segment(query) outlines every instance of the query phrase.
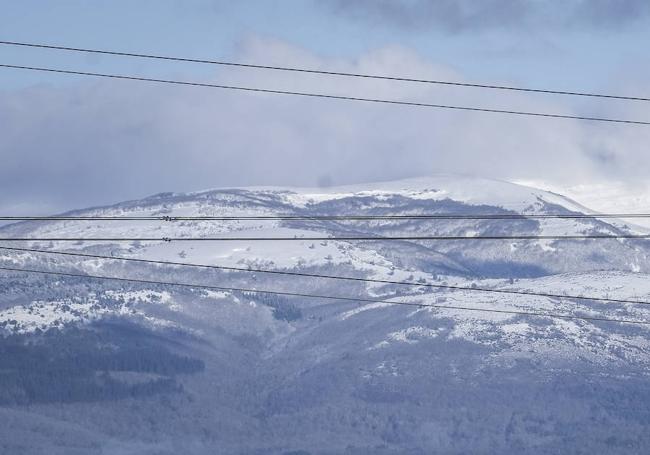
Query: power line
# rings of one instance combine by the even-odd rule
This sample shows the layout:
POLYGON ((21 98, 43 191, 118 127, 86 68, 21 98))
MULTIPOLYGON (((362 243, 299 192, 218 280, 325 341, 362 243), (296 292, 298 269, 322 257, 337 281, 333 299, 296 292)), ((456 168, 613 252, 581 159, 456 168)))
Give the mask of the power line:
POLYGON ((562 315, 554 313, 530 312, 511 310, 483 309, 460 306, 453 306, 449 305, 441 306, 429 304, 408 302, 397 302, 389 300, 361 298, 340 297, 328 295, 299 293, 230 287, 215 286, 176 282, 115 277, 111 276, 103 276, 64 272, 57 272, 29 269, 0 267, 0 270, 27 273, 107 280, 145 284, 152 284, 192 288, 237 292, 257 293, 275 295, 356 302, 381 303, 410 306, 422 308, 451 309, 456 310, 519 315, 556 318, 561 319, 624 323, 644 325, 650 325, 650 322, 634 320, 604 318, 600 317, 562 315))
POLYGON ((5 250, 77 257, 149 264, 187 267, 251 273, 260 273, 289 276, 341 280, 357 282, 399 285, 463 291, 519 295, 566 299, 596 301, 614 303, 650 305, 650 301, 645 301, 622 299, 616 299, 579 295, 572 295, 510 290, 505 290, 486 288, 445 285, 407 281, 386 280, 311 273, 236 267, 168 261, 121 257, 84 253, 7 247, 0 246, 0 250, 5 250))
POLYGON ((126 52, 71 47, 10 41, 0 41, 0 44, 5 45, 88 53, 117 56, 121 56, 180 62, 218 65, 223 66, 280 71, 347 77, 430 84, 512 91, 547 94, 589 97, 635 101, 650 101, 650 98, 631 96, 626 96, 598 93, 531 88, 488 84, 484 84, 402 77, 334 71, 318 70, 305 68, 276 66, 215 60, 199 59, 126 52))
POLYGON ((108 241, 112 242, 151 241, 167 242, 184 241, 306 241, 459 241, 502 240, 561 240, 614 239, 650 239, 650 234, 594 234, 592 235, 518 235, 500 236, 496 235, 484 236, 348 236, 328 237, 324 236, 286 237, 94 237, 28 237, 0 238, 0 242, 54 241, 61 242, 72 241, 77 242, 108 241))
POLYGON ((478 214, 474 215, 452 214, 374 215, 274 215, 266 216, 262 215, 240 216, 0 216, 0 221, 166 221, 170 222, 179 221, 308 221, 333 221, 416 220, 515 220, 538 219, 603 219, 650 218, 650 213, 564 214, 478 214))
POLYGON ((253 87, 235 86, 174 80, 90 72, 67 70, 52 68, 0 64, 0 67, 62 74, 88 76, 124 80, 169 84, 198 87, 261 93, 288 95, 317 98, 385 104, 429 108, 502 114, 551 118, 580 120, 623 124, 650 125, 650 122, 631 120, 584 116, 578 116, 558 114, 484 108, 464 106, 447 105, 393 100, 336 95, 308 92, 289 91, 268 89, 253 87))

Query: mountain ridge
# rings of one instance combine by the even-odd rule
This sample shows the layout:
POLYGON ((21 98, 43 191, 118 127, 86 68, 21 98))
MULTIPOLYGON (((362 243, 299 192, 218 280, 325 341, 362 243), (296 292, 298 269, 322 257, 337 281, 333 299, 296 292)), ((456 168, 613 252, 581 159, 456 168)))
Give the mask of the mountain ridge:
MULTIPOLYGON (((649 306, 552 297, 481 293, 476 288, 650 300, 650 249, 645 241, 624 240, 432 241, 343 241, 247 242, 245 238, 236 242, 25 242, 22 247, 113 256, 116 261, 0 250, 0 264, 11 267, 243 288, 378 299, 426 305, 422 307, 272 295, 260 292, 216 291, 75 277, 34 276, 17 272, 3 273, 0 293, 0 368, 18 374, 1 377, 0 408, 12 418, 12 431, 27 435, 34 431, 23 417, 26 408, 42 418, 49 431, 70 434, 82 431, 90 453, 174 453, 181 444, 191 453, 310 453, 465 453, 478 447, 484 452, 521 453, 521 441, 537 441, 528 452, 543 454, 575 449, 624 453, 626 449, 650 447, 644 427, 650 370, 649 326, 515 314, 525 312, 650 321, 649 306), (292 271, 467 287, 466 291, 299 277, 121 262, 121 257, 292 271), (48 388, 42 371, 66 371, 76 358, 83 363, 83 375, 58 374, 48 388), (617 439, 616 427, 626 424, 636 441, 617 439), (610 405, 616 402, 627 402, 625 409, 610 405)), ((338 187, 326 192, 293 192, 286 189, 226 189, 195 193, 170 193, 75 213, 142 214, 307 214, 492 213, 527 208, 538 213, 579 211, 576 202, 542 191, 501 182, 448 177, 396 182, 384 187, 338 187)), ((2 235, 78 237, 199 236, 219 235, 272 236, 419 233, 470 235, 517 233, 613 233, 630 231, 614 220, 523 220, 345 221, 292 220, 219 222, 211 221, 52 221, 24 222, 0 228, 2 235)), ((21 443, 41 450, 49 444, 51 453, 68 453, 75 443, 69 438, 25 438, 21 443)))

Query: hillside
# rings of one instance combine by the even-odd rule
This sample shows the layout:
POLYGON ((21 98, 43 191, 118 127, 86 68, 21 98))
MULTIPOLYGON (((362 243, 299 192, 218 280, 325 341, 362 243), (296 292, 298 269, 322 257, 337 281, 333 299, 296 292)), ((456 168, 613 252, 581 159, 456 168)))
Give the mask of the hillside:
POLYGON ((646 240, 422 240, 310 241, 300 237, 567 235, 644 233, 642 228, 613 219, 335 220, 173 220, 178 217, 466 214, 591 214, 591 210, 561 195, 511 183, 457 176, 436 177, 321 189, 273 188, 238 188, 162 194, 139 200, 67 213, 76 217, 166 216, 168 221, 71 221, 23 222, 0 228, 0 237, 49 238, 126 238, 238 237, 229 242, 144 240, 124 242, 110 240, 5 242, 3 246, 73 253, 421 283, 417 286, 161 265, 0 249, 0 266, 255 290, 219 290, 4 271, 0 283, 1 371, 0 414, 6 423, 0 432, 0 452, 97 453, 369 453, 520 453, 525 443, 529 453, 642 452, 650 446, 647 429, 650 355, 647 325, 521 314, 545 313, 592 318, 650 321, 647 305, 509 293, 521 292, 650 301, 650 242, 646 240), (263 290, 365 299, 357 301, 274 295, 263 290), (278 242, 245 240, 252 237, 288 237, 296 240, 278 242))

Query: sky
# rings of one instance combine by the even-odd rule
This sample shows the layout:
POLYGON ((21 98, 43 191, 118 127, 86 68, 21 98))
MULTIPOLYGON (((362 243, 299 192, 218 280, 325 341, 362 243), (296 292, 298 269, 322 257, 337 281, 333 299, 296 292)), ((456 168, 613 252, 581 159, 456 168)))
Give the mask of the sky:
MULTIPOLYGON (((543 181, 558 187, 612 184, 644 185, 650 172, 650 127, 510 116, 349 102, 89 78, 0 68, 0 213, 8 215, 40 215, 143 197, 160 192, 257 185, 326 186, 451 173, 520 181, 543 181)), ((650 2, 643 0, 254 0, 227 1, 199 0, 75 0, 5 1, 0 16, 0 40, 15 41, 350 72, 650 97, 650 60, 646 57, 650 34, 650 2)), ((649 103, 595 99, 296 74, 29 49, 0 45, 0 63, 351 96, 650 121, 649 103)))

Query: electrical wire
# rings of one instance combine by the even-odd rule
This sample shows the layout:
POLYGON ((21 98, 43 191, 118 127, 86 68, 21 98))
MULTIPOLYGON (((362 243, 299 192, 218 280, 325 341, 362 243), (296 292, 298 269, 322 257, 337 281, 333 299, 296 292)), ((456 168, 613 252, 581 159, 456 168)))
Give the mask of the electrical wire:
POLYGON ((478 214, 474 215, 452 214, 358 215, 275 215, 227 216, 96 216, 0 216, 0 221, 166 221, 170 222, 181 221, 366 221, 419 220, 516 220, 539 219, 614 219, 650 218, 650 213, 617 213, 595 214, 523 214, 478 214))
POLYGON ((500 236, 496 235, 482 236, 344 236, 332 237, 320 236, 288 237, 93 237, 10 237, 0 238, 0 242, 22 242, 39 241, 64 242, 68 241, 79 242, 89 241, 116 242, 150 241, 159 242, 194 241, 325 241, 462 241, 501 240, 572 240, 635 239, 639 240, 650 239, 650 234, 586 234, 584 235, 506 235, 500 236))
POLYGON ((392 76, 334 71, 320 70, 304 68, 266 65, 225 61, 167 56, 141 53, 123 52, 42 44, 11 41, 0 41, 1 45, 6 45, 76 52, 160 60, 191 63, 195 63, 247 68, 323 75, 406 82, 477 88, 547 94, 590 97, 634 101, 650 101, 650 98, 634 96, 625 96, 609 94, 587 92, 529 88, 491 84, 472 83, 392 76))
POLYGON ((563 299, 596 301, 614 303, 650 305, 650 301, 645 301, 625 299, 616 299, 590 296, 547 293, 528 291, 507 290, 486 288, 448 285, 407 281, 386 280, 311 273, 238 267, 180 262, 132 258, 75 252, 44 250, 28 248, 8 247, 0 246, 0 250, 46 254, 107 260, 157 265, 176 266, 248 273, 259 273, 288 276, 351 281, 356 282, 398 285, 462 291, 532 296, 563 299))
POLYGON ((290 91, 226 85, 153 78, 92 72, 67 70, 55 68, 51 68, 4 64, 0 64, 0 67, 5 68, 73 75, 77 75, 124 80, 188 86, 261 93, 287 95, 326 99, 351 101, 428 108, 489 113, 562 119, 568 119, 623 124, 642 125, 649 126, 650 122, 633 120, 586 116, 580 116, 546 113, 485 108, 404 101, 325 94, 321 93, 290 91))
POLYGON ((585 316, 564 315, 553 313, 519 311, 513 310, 483 309, 461 306, 446 305, 442 306, 422 303, 406 302, 396 302, 391 300, 343 297, 327 295, 253 289, 217 286, 188 283, 162 281, 94 275, 65 272, 58 272, 29 269, 6 267, 0 267, 0 270, 26 273, 106 280, 144 284, 149 284, 224 291, 253 293, 297 297, 357 302, 378 303, 440 309, 493 313, 555 318, 569 320, 578 320, 623 323, 643 325, 650 325, 650 322, 644 321, 585 316))

